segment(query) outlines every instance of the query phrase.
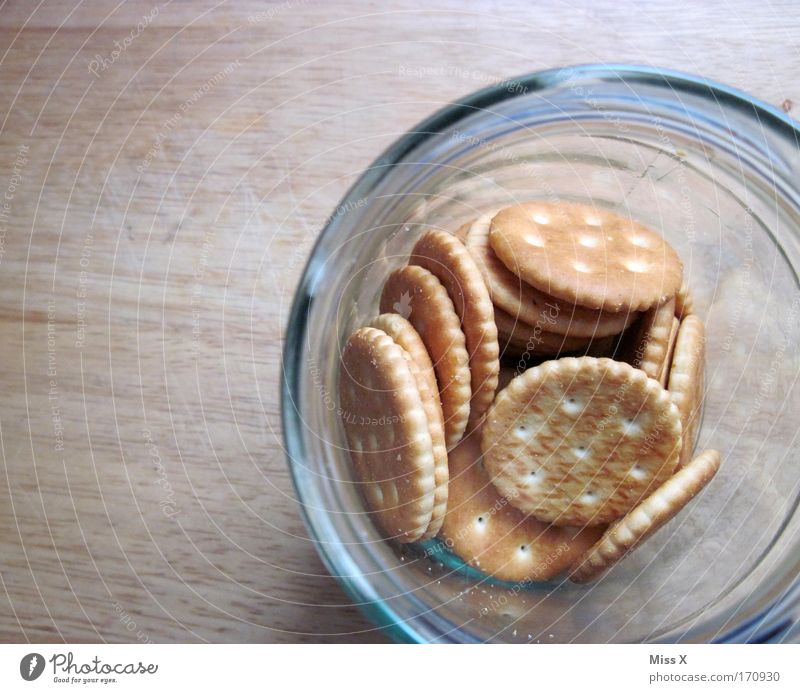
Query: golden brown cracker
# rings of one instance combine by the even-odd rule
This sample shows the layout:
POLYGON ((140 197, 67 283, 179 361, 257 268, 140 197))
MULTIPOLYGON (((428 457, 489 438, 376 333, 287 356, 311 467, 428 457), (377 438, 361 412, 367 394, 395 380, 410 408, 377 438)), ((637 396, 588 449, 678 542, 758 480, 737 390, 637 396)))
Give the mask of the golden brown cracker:
POLYGON ((469 426, 477 425, 494 398, 499 368, 499 347, 493 307, 488 290, 474 260, 462 242, 446 232, 434 229, 425 232, 412 249, 409 264, 422 266, 437 277, 446 289, 460 318, 469 357, 472 393, 469 426))
POLYGON ((673 473, 680 453, 681 435, 680 414, 661 385, 630 365, 609 359, 584 356, 548 361, 519 375, 499 394, 488 413, 481 434, 486 468, 499 491, 516 507, 543 522, 574 526, 606 524, 620 517, 673 473))
POLYGON ((679 256, 659 234, 631 219, 589 206, 570 203, 530 202, 503 209, 492 218, 490 230, 490 245, 505 267, 527 284, 560 300, 588 308, 625 314, 645 310, 675 295, 681 284, 683 268, 679 256))
POLYGON ((339 384, 341 418, 354 467, 354 476, 364 496, 371 515, 385 535, 401 542, 416 541, 424 535, 430 523, 434 505, 435 465, 429 425, 407 353, 385 333, 378 329, 366 327, 353 332, 342 351, 339 384))
POLYGON ((435 537, 442 525, 447 504, 448 470, 448 459, 445 441, 443 415, 435 375, 430 357, 421 338, 409 321, 395 313, 383 313, 370 322, 370 326, 383 331, 406 352, 413 363, 411 369, 416 381, 429 426, 434 459, 434 475, 435 481, 434 504, 431 520, 427 529, 421 538, 425 539, 435 537))
POLYGON ((581 560, 570 578, 573 582, 584 583, 597 579, 642 543, 681 511, 692 498, 710 482, 720 467, 720 454, 714 450, 706 450, 669 478, 654 492, 621 519, 610 526, 600 539, 581 560))
POLYGON ((449 449, 460 440, 466 428, 469 415, 471 392, 471 380, 468 354, 460 320, 446 289, 434 275, 422 267, 411 265, 392 272, 385 283, 380 301, 381 313, 396 312, 407 318, 421 337, 430 355, 436 375, 444 419, 446 443, 449 449))
POLYGON ((682 468, 691 458, 699 429, 704 394, 705 348, 705 330, 703 322, 698 316, 691 314, 682 320, 678 329, 667 388, 673 401, 679 410, 683 428, 683 448, 678 466, 682 468))
POLYGON ((651 378, 659 380, 668 353, 669 343, 675 311, 675 301, 674 297, 662 303, 652 307, 643 313, 633 330, 632 337, 625 360, 633 366, 642 370, 651 378))
POLYGON ((527 324, 546 329, 550 332, 577 338, 584 337, 602 337, 619 333, 636 318, 636 313, 608 313, 580 307, 557 299, 530 286, 509 271, 496 255, 489 244, 489 231, 494 212, 490 212, 478 218, 469 228, 466 244, 483 276, 496 308, 500 308, 527 324))

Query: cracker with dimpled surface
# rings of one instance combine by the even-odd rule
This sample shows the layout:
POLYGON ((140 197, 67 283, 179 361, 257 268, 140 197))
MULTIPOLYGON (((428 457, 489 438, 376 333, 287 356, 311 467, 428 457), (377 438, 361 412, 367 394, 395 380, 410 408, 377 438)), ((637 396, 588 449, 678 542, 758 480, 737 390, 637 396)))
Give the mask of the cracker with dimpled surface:
POLYGON ((696 315, 689 315, 682 320, 678 329, 667 388, 680 413, 683 429, 683 449, 680 457, 679 468, 688 462, 693 452, 698 432, 704 395, 705 347, 705 331, 703 321, 696 315))
POLYGON ((433 365, 422 340, 409 321, 396 313, 386 313, 380 315, 371 322, 369 326, 382 330, 397 344, 403 348, 412 362, 410 366, 416 381, 428 423, 433 446, 435 486, 434 499, 434 506, 430 523, 422 539, 432 538, 437 534, 442 524, 447 504, 448 466, 448 458, 445 442, 443 417, 433 365))
POLYGON ((570 568, 598 539, 605 528, 589 528, 582 530, 551 526, 526 516, 507 502, 495 489, 481 463, 480 445, 474 436, 466 438, 450 452, 450 477, 449 504, 441 535, 447 546, 467 563, 487 574, 503 580, 519 582, 548 580, 570 568))
POLYGON ((528 285, 508 269, 495 254, 489 243, 489 231, 495 211, 491 211, 481 216, 471 225, 467 233, 466 245, 483 275, 494 304, 531 326, 547 325, 548 331, 573 337, 601 337, 619 333, 636 318, 636 313, 609 313, 584 308, 559 300, 528 285))
POLYGON ((611 525, 599 540, 580 561, 570 578, 573 582, 584 583, 597 579, 679 513, 693 497, 707 485, 720 467, 720 454, 714 450, 706 450, 671 477, 623 518, 611 525))
POLYGON ((469 427, 476 426, 495 397, 499 367, 499 347, 493 307, 488 290, 474 260, 462 242, 444 231, 434 229, 425 232, 412 249, 409 264, 423 267, 437 277, 448 292, 460 319, 469 357, 472 394, 470 405, 469 427))
POLYGON ((486 468, 499 491, 516 507, 543 522, 573 526, 607 524, 623 515, 674 472, 681 449, 681 415, 661 385, 630 365, 609 359, 584 356, 549 361, 525 371, 500 392, 488 413, 482 431, 482 446, 486 468))
POLYGON ((342 352, 339 379, 339 394, 342 421, 354 469, 354 476, 366 501, 371 517, 387 536, 402 542, 415 541, 423 537, 430 523, 434 507, 435 469, 432 441, 429 426, 409 357, 406 352, 381 330, 365 327, 351 334, 342 352))
POLYGON ((561 203, 530 202, 503 209, 492 218, 490 229, 490 245, 503 264, 523 281, 539 290, 566 302, 587 308, 625 314, 645 310, 674 296, 681 285, 683 269, 680 258, 659 234, 631 219, 586 205, 561 203))
POLYGON ((414 265, 409 265, 391 273, 384 286, 380 301, 381 313, 396 312, 407 318, 421 337, 431 358, 436 375, 444 419, 446 445, 449 449, 463 437, 469 416, 471 392, 471 379, 465 339, 457 313, 446 289, 434 275, 424 268, 414 265))

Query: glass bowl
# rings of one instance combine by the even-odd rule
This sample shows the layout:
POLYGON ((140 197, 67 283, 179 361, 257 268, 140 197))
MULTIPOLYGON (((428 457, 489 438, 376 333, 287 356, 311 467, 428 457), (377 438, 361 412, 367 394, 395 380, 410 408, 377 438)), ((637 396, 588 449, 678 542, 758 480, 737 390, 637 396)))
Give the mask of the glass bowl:
POLYGON ((285 443, 296 490, 310 534, 327 566, 358 606, 396 640, 450 642, 578 642, 761 641, 787 638, 800 612, 798 513, 800 470, 795 451, 800 407, 799 369, 800 305, 797 270, 800 253, 800 162, 797 125, 777 110, 730 88, 685 74, 631 66, 579 66, 536 73, 487 88, 439 111, 389 147, 363 174, 336 209, 316 244, 298 287, 286 335, 282 400, 285 443), (469 568, 437 542, 403 547, 384 541, 363 510, 336 410, 339 351, 350 333, 377 314, 380 288, 389 271, 405 264, 410 248, 425 227, 454 230, 486 209, 534 199, 590 202, 630 216, 661 231, 684 259, 685 275, 707 329, 707 391, 698 447, 720 449, 724 463, 715 480, 670 523, 598 582, 584 587, 560 580, 534 586, 501 583, 469 568))

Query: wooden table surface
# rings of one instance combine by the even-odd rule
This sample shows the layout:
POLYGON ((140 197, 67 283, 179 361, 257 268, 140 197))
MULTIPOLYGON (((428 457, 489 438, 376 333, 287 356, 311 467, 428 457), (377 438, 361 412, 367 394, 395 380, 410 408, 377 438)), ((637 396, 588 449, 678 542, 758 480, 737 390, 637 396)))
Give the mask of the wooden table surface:
POLYGON ((460 95, 523 72, 582 62, 634 62, 686 70, 734 85, 790 112, 800 101, 800 8, 793 2, 619 2, 615 0, 531 3, 393 2, 389 11, 379 2, 152 2, 4 0, 0 4, 0 408, 0 641, 380 641, 385 637, 361 616, 323 567, 302 523, 282 452, 278 390, 282 335, 294 286, 319 228, 353 179, 391 141, 427 114, 460 95))

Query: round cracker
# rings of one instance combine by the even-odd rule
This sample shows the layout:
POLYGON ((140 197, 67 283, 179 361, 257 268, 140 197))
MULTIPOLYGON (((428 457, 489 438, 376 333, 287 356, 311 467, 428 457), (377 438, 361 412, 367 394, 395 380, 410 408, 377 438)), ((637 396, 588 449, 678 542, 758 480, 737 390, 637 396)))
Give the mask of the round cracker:
POLYGON ((625 313, 645 310, 674 296, 680 287, 683 269, 679 256, 659 234, 630 219, 585 205, 560 203, 530 202, 503 209, 492 218, 490 232, 490 244, 500 261, 524 282, 563 301, 592 309, 625 313))
POLYGON ((372 517, 386 535, 402 543, 421 539, 430 523, 434 507, 435 467, 431 435, 417 383, 410 366, 411 361, 406 352, 381 330, 365 327, 353 333, 342 350, 339 391, 342 420, 354 468, 354 474, 364 496, 372 517))
POLYGON ((463 436, 469 416, 471 392, 471 380, 468 354, 458 315, 446 289, 432 273, 422 267, 411 265, 392 272, 385 283, 380 301, 381 313, 396 312, 406 317, 420 335, 433 362, 444 417, 445 437, 448 449, 455 445, 463 436))
POLYGON ((570 578, 573 582, 584 583, 597 579, 679 513, 693 497, 709 483, 720 467, 720 453, 714 450, 706 450, 691 461, 624 517, 610 527, 582 559, 570 578))
POLYGON ((669 344, 675 310, 675 297, 653 307, 643 313, 638 323, 633 329, 625 360, 636 368, 643 370, 649 377, 659 380, 669 349, 669 344))
POLYGON ((496 392, 499 367, 499 346, 492 302, 482 276, 473 259, 462 242, 450 234, 440 230, 428 230, 417 242, 411 252, 409 264, 422 266, 437 277, 446 289, 460 319, 469 357, 472 393, 468 428, 473 427, 478 423, 493 400, 496 392))
POLYGON ((518 582, 549 580, 571 567, 598 539, 605 528, 588 528, 581 531, 569 528, 551 526, 526 516, 507 502, 495 489, 481 463, 480 443, 472 436, 466 438, 450 452, 450 500, 441 535, 447 546, 467 563, 487 574, 503 580, 518 582))
POLYGON ((427 419, 433 447, 435 488, 434 495, 434 504, 430 524, 421 539, 433 538, 440 531, 447 505, 448 471, 448 458, 445 440, 443 415, 432 362, 423 342, 411 323, 397 313, 383 313, 370 322, 370 326, 383 331, 406 352, 412 363, 412 372, 415 378, 427 419))
POLYGON ((503 264, 492 249, 489 242, 489 231, 495 211, 480 216, 468 229, 466 244, 484 278, 494 304, 531 326, 547 326, 548 331, 573 337, 602 337, 619 333, 638 316, 634 313, 626 314, 608 313, 584 308, 566 303, 538 290, 522 281, 503 264))
POLYGON ((433 446, 434 478, 436 485, 433 497, 433 510, 430 523, 421 539, 429 539, 436 536, 441 528, 447 506, 447 447, 444 441, 444 416, 431 360, 421 338, 410 322, 396 313, 383 313, 371 322, 370 326, 383 331, 393 339, 395 343, 404 349, 413 363, 411 370, 415 379, 427 420, 433 446))
POLYGON ((575 526, 606 524, 620 517, 673 473, 680 454, 681 418, 669 395, 659 384, 631 365, 609 359, 584 356, 548 361, 519 375, 498 395, 487 416, 481 433, 486 468, 498 489, 514 506, 543 522, 575 526))
POLYGON ((680 414, 683 430, 683 447, 678 465, 679 469, 688 462, 694 450, 700 422, 704 391, 705 331, 703 322, 698 316, 691 314, 682 320, 678 329, 667 388, 680 414))

